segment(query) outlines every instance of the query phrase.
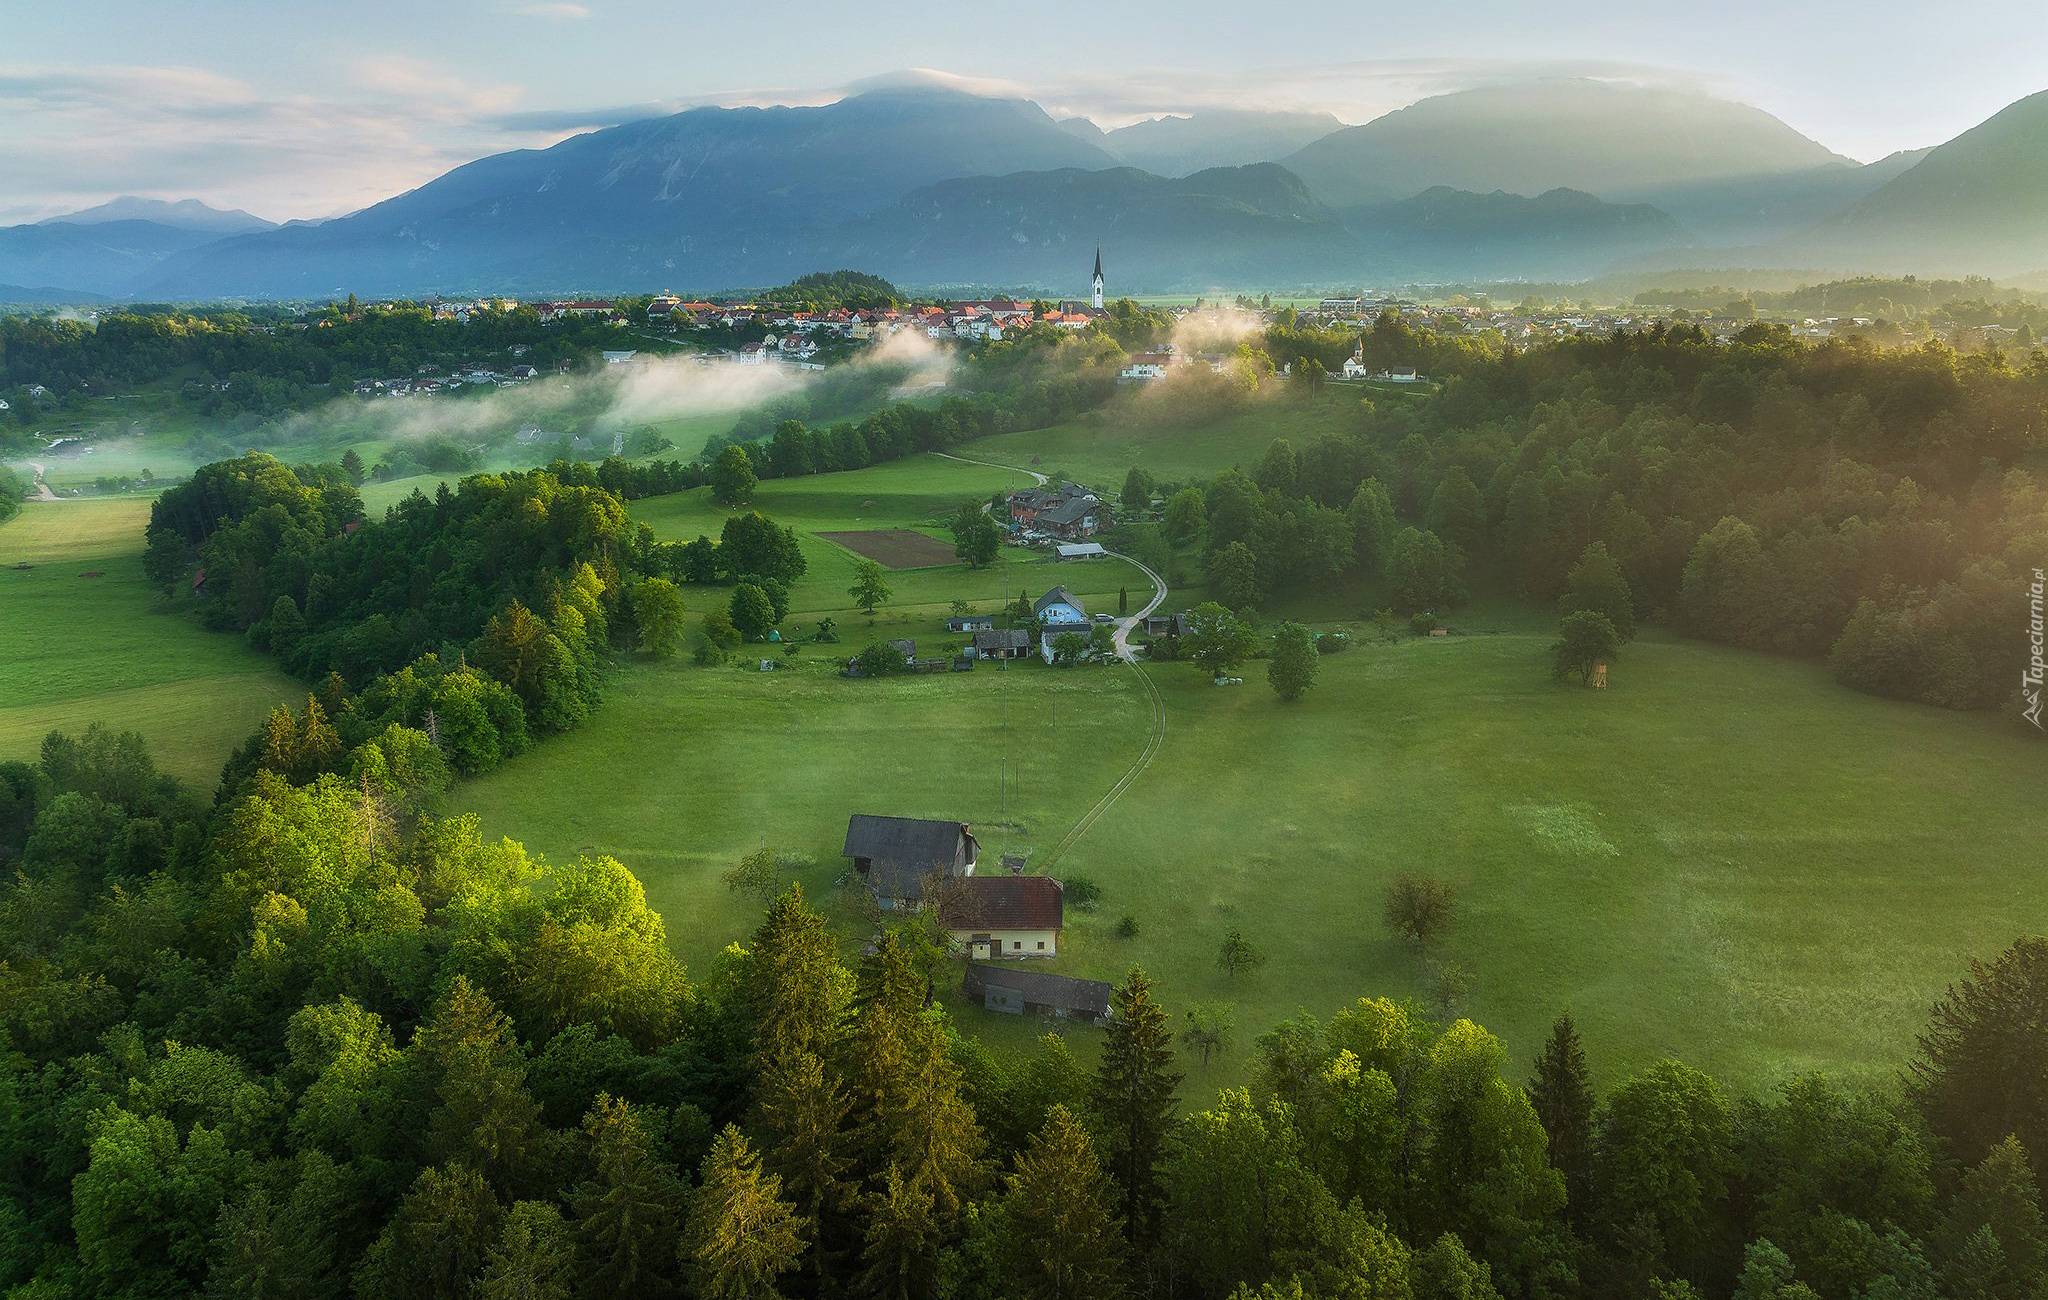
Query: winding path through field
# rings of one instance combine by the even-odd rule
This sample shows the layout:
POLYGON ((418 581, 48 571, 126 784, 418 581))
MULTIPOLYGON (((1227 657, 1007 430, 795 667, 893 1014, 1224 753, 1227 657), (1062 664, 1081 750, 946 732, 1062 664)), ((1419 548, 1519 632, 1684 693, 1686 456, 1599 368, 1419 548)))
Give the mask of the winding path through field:
MULTIPOLYGON (((1036 864, 1040 871, 1047 870, 1100 819, 1147 769, 1163 743, 1165 712, 1163 697, 1147 672, 1140 666, 1128 639, 1130 632, 1165 601, 1169 588, 1161 575, 1133 557, 1115 552, 1105 553, 1137 566, 1155 586, 1152 599, 1135 614, 1117 621, 1114 636, 1114 652, 1136 677, 1149 698, 1153 721, 1145 747, 1131 767, 1065 834, 1042 861, 1036 864)), ((1029 474, 1041 486, 1049 480, 1045 474, 1023 467, 958 456, 942 452, 930 453, 946 459, 1029 474)))
POLYGON ((30 499, 45 501, 56 501, 61 499, 50 488, 44 478, 46 467, 43 463, 27 462, 33 472, 32 486, 36 489, 37 495, 30 499))

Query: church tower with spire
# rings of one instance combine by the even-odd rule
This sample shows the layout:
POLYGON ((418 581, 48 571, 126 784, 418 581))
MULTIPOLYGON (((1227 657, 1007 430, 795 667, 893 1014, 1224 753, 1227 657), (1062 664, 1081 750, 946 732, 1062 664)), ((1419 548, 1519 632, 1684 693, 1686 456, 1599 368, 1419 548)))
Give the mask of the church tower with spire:
POLYGON ((1099 246, 1096 252, 1092 281, 1092 306, 1098 311, 1102 310, 1104 305, 1104 279, 1099 246))

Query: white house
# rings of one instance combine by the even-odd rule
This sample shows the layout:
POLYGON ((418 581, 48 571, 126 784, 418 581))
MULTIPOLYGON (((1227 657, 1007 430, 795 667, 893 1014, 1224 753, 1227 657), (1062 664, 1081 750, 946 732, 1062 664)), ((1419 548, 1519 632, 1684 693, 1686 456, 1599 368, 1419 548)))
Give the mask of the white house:
POLYGON ((1040 648, 1042 656, 1047 663, 1053 662, 1055 655, 1053 647, 1057 637, 1066 632, 1078 632, 1085 635, 1089 629, 1089 619, 1084 607, 1064 586, 1057 586, 1049 591, 1032 605, 1034 614, 1041 622, 1040 648))
POLYGON ((940 910, 941 922, 957 949, 976 960, 1054 958, 1063 924, 1063 888, 1061 882, 1042 876, 998 875, 968 877, 949 882, 943 891, 940 910))

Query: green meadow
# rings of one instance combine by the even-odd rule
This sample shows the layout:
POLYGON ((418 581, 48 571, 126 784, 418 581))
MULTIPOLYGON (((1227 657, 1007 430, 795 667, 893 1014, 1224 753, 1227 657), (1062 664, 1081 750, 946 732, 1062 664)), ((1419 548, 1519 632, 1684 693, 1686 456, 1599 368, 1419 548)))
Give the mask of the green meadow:
MULTIPOLYGON (((1625 652, 1605 692, 1552 685, 1546 672, 1551 620, 1512 604, 1483 602, 1457 617, 1458 636, 1377 642, 1357 620, 1376 594, 1360 585, 1292 598, 1280 612, 1357 636, 1301 702, 1283 705, 1252 663, 1241 686, 1216 688, 1192 664, 1054 669, 1035 663, 882 681, 843 680, 834 661, 876 638, 915 636, 926 654, 961 644, 942 624, 954 599, 992 611, 1006 596, 1065 583, 1093 610, 1149 599, 1150 583, 1123 561, 1060 564, 1019 548, 978 574, 956 564, 890 571, 895 598, 872 621, 848 606, 855 555, 815 532, 906 527, 944 539, 944 516, 1017 480, 1013 471, 924 455, 866 471, 762 483, 754 506, 800 531, 810 570, 794 588, 790 632, 836 619, 838 645, 803 644, 779 671, 759 672, 755 647, 724 668, 624 656, 593 721, 454 791, 449 805, 551 857, 610 852, 638 872, 694 970, 750 931, 758 905, 723 888, 718 872, 764 843, 807 858, 797 875, 856 941, 863 923, 838 884, 845 817, 854 810, 962 819, 976 826, 990 861, 1006 853, 1103 888, 1095 913, 1070 912, 1055 971, 1111 979, 1142 963, 1173 1007, 1217 1001, 1235 1006, 1236 1047, 1192 1081, 1202 1088, 1238 1079, 1254 1036, 1300 1010, 1325 1015, 1362 994, 1435 998, 1432 961, 1460 972, 1455 1008, 1500 1033, 1525 1062, 1559 1011, 1572 1010, 1603 1077, 1676 1055, 1742 1087, 1808 1069, 1875 1079, 1895 1072, 1944 984, 2040 922, 2044 783, 2032 739, 2006 721, 1875 700, 1837 687, 1823 667, 1686 641, 1652 629, 1625 652), (1457 891, 1458 926, 1434 955, 1392 940, 1380 917, 1385 884, 1407 871, 1441 877, 1457 891), (1163 696, 1164 743, 1147 769, 1055 863, 1053 849, 1141 755, 1155 719, 1142 671, 1163 696), (1217 946, 1234 927, 1268 959, 1234 980, 1215 968, 1217 946)), ((32 505, 0 531, 0 757, 30 757, 45 731, 101 721, 142 731, 166 768, 205 786, 268 707, 299 690, 240 642, 162 608, 139 576, 141 500, 32 505)), ((1112 487, 1131 448, 1190 473, 1252 460, 1276 428, 1250 416, 1170 436, 1131 430, 1121 445, 1082 425, 986 440, 961 453, 1060 468, 1112 487)), ((728 513, 700 490, 632 503, 631 515, 667 539, 716 534, 728 513)), ((962 1008, 962 1023, 998 1042, 1022 1042, 1036 1024, 962 1008)), ((1326 399, 1303 418, 1343 419, 1343 405, 1326 399)), ((686 588, 699 612, 726 593, 686 588)))
POLYGON ((53 729, 77 732, 96 721, 144 735, 161 768, 203 789, 211 789, 229 752, 252 732, 272 706, 304 690, 236 636, 206 632, 187 614, 172 612, 142 577, 140 558, 149 502, 132 498, 29 504, 0 530, 0 759, 33 759, 44 736, 53 729))

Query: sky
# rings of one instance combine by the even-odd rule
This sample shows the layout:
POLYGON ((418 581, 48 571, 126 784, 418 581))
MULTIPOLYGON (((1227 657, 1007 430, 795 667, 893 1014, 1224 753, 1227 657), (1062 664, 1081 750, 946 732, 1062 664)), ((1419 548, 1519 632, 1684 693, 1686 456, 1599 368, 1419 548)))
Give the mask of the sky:
POLYGON ((512 148, 543 147, 584 129, 702 104, 819 103, 914 74, 1036 99, 1057 117, 1087 115, 1105 127, 1212 106, 1319 109, 1356 124, 1428 95, 1528 76, 1578 75, 1687 86, 1759 106, 1841 154, 1865 160, 1950 139, 2017 99, 2048 88, 2048 4, 1964 0, 1933 8, 1920 1, 1458 0, 1432 6, 1364 0, 1304 10, 1221 0, 1180 0, 1172 5, 1066 0, 994 6, 964 0, 767 6, 704 0, 353 0, 347 5, 209 0, 77 0, 64 6, 0 0, 0 224, 35 220, 125 195, 199 199, 276 220, 334 216, 414 187, 467 160, 512 148))

